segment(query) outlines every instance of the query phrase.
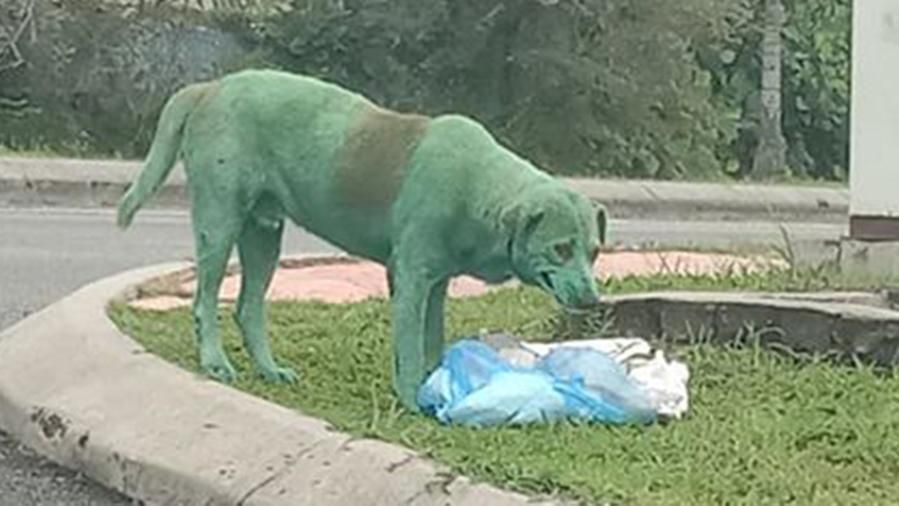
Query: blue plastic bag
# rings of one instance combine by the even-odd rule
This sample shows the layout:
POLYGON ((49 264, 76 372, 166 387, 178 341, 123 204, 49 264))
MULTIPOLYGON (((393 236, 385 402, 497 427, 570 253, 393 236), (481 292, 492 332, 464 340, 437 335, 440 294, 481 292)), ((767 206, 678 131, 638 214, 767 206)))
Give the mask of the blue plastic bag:
POLYGON ((538 362, 536 367, 550 375, 556 380, 556 388, 566 391, 570 408, 577 411, 578 417, 612 423, 624 423, 646 421, 653 421, 656 413, 650 401, 643 391, 633 383, 622 366, 606 354, 591 348, 563 347, 555 349, 538 362))
POLYGON ((635 423, 651 423, 656 417, 648 399, 631 381, 624 370, 607 355, 588 348, 561 348, 553 351, 532 367, 516 367, 506 361, 491 347, 477 340, 462 340, 447 349, 439 368, 431 374, 418 393, 418 407, 443 423, 482 427, 501 425, 514 425, 570 419, 614 424, 635 423))

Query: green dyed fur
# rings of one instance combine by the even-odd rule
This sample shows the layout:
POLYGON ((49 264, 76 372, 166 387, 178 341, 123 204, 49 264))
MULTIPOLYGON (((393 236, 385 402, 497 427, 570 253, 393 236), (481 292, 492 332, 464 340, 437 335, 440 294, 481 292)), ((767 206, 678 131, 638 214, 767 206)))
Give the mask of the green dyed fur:
POLYGON ((444 303, 449 279, 466 273, 494 284, 515 278, 546 290, 566 308, 596 304, 598 293, 591 266, 605 233, 606 212, 499 144, 478 122, 455 114, 429 118, 394 113, 375 106, 364 97, 320 80, 274 71, 242 71, 215 82, 189 85, 174 95, 164 108, 144 170, 119 203, 118 226, 127 227, 140 207, 161 186, 179 155, 184 162, 191 199, 198 280, 193 312, 202 368, 215 378, 229 382, 236 374, 222 347, 216 320, 217 297, 231 250, 237 244, 243 279, 234 315, 259 374, 272 381, 294 381, 295 372, 276 363, 270 351, 264 321, 264 296, 277 264, 285 218, 354 255, 379 262, 387 267, 392 307, 395 389, 404 406, 414 410, 417 387, 438 364, 443 350, 444 303))

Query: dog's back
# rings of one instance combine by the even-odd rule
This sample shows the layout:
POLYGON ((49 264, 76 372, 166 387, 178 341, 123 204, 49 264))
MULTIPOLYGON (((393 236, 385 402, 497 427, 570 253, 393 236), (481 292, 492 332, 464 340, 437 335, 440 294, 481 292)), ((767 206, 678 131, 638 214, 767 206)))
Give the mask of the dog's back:
MULTIPOLYGON (((269 70, 248 70, 229 75, 205 86, 203 95, 180 107, 183 135, 179 142, 195 207, 209 201, 240 215, 234 218, 242 221, 247 213, 265 214, 261 218, 269 220, 286 216, 306 229, 351 253, 384 262, 389 256, 395 222, 414 215, 425 201, 428 208, 436 208, 445 200, 448 212, 458 212, 458 201, 476 202, 480 194, 492 201, 494 193, 523 186, 537 174, 528 164, 500 146, 480 123, 455 114, 435 118, 395 112, 379 107, 361 95, 316 78, 269 70)), ((142 199, 162 182, 157 171, 153 182, 142 185, 142 199)), ((180 127, 160 122, 156 137, 180 127)))

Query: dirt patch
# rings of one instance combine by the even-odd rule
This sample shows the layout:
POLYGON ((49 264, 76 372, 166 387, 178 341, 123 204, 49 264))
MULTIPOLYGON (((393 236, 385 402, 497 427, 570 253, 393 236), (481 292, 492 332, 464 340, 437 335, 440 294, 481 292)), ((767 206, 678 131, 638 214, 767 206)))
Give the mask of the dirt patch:
MULTIPOLYGON (((313 300, 331 303, 357 302, 372 297, 383 298, 388 296, 385 268, 378 264, 343 256, 326 256, 289 259, 282 260, 267 294, 268 300, 313 300)), ((623 251, 602 254, 594 267, 597 277, 603 279, 656 274, 695 275, 752 273, 785 266, 782 262, 765 257, 744 257, 726 254, 673 251, 669 252, 635 252, 623 251)), ((130 303, 134 307, 162 311, 190 305, 196 283, 194 269, 188 269, 149 282, 139 288, 130 303)), ((450 297, 465 297, 481 295, 510 284, 491 286, 471 277, 463 276, 451 280, 449 291, 450 297)), ((220 300, 230 303, 235 301, 240 289, 239 265, 231 264, 220 291, 220 300)))

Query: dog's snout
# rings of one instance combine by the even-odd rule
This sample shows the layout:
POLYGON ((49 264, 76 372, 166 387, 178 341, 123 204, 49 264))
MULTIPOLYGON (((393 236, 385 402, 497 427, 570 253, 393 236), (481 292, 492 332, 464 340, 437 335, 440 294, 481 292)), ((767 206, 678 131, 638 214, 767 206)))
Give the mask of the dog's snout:
POLYGON ((600 293, 595 283, 588 283, 586 289, 582 291, 577 304, 580 309, 588 309, 596 307, 600 304, 600 293))
POLYGON ((576 308, 580 310, 586 310, 593 309, 600 305, 600 299, 598 294, 590 294, 586 296, 581 298, 581 300, 577 302, 576 308))

